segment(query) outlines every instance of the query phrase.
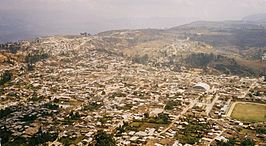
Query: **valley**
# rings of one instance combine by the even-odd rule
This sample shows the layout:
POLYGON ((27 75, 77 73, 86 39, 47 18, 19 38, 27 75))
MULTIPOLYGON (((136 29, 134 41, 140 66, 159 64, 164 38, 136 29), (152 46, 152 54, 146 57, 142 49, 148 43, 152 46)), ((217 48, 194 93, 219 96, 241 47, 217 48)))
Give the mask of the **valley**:
MULTIPOLYGON (((15 145, 94 145, 98 136, 103 137, 109 142, 116 145, 158 145, 210 145, 214 146, 233 141, 236 146, 248 140, 256 144, 265 144, 265 117, 257 121, 247 121, 237 116, 228 117, 228 112, 232 104, 239 102, 250 102, 266 105, 266 69, 264 56, 266 52, 264 38, 265 32, 264 27, 253 24, 225 22, 219 25, 215 23, 199 22, 163 30, 156 29, 118 30, 104 32, 94 35, 85 34, 79 35, 64 35, 41 37, 35 39, 3 44, 0 45, 0 103, 0 132, 1 142, 4 146, 15 145), (246 138, 245 130, 255 133, 246 138), (258 38, 252 36, 259 34, 258 38)), ((258 111, 255 107, 256 116, 261 117, 265 116, 265 110, 258 111)))

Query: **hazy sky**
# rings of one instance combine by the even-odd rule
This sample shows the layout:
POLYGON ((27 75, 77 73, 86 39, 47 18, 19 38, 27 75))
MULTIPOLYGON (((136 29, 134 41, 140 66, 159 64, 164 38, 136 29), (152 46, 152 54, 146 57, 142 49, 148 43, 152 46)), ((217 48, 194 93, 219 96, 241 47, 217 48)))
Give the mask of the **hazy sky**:
POLYGON ((20 22, 22 29, 34 31, 42 31, 41 34, 64 33, 76 33, 82 31, 87 31, 93 33, 110 29, 135 28, 162 28, 175 26, 197 20, 233 20, 240 19, 245 16, 260 13, 266 13, 266 0, 0 0, 0 29, 5 25, 1 24, 5 21, 12 21, 9 23, 20 22))
POLYGON ((7 12, 16 11, 41 14, 46 13, 50 15, 49 11, 55 12, 56 11, 59 13, 64 12, 68 15, 76 16, 80 18, 81 16, 117 18, 132 17, 189 17, 203 19, 210 19, 214 20, 227 19, 238 19, 244 16, 257 13, 266 13, 266 0, 0 0, 0 9, 7 12))

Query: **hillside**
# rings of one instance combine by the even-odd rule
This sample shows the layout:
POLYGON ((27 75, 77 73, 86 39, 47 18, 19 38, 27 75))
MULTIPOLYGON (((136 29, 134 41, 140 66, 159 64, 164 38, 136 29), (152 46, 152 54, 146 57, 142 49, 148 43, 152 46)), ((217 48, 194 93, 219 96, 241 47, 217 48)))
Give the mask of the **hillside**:
POLYGON ((263 56, 266 52, 266 29, 260 25, 243 21, 206 22, 204 21, 200 21, 163 30, 159 29, 118 30, 108 31, 97 34, 93 36, 60 36, 44 37, 33 41, 7 44, 3 44, 0 49, 16 54, 37 54, 37 55, 45 53, 55 58, 57 55, 69 53, 69 51, 74 52, 77 54, 86 52, 83 47, 72 50, 66 50, 66 47, 72 46, 76 44, 81 43, 80 40, 89 39, 85 42, 85 46, 106 51, 112 54, 116 54, 137 63, 159 67, 168 68, 172 70, 179 71, 182 67, 193 68, 199 68, 209 73, 221 73, 245 76, 259 76, 265 74, 266 70, 265 61, 262 60, 263 56), (67 46, 61 44, 67 43, 67 46))
MULTIPOLYGON (((262 61, 262 57, 266 52, 265 46, 266 42, 264 35, 266 36, 266 29, 259 25, 240 21, 229 21, 227 22, 197 22, 172 28, 165 30, 148 29, 142 30, 130 30, 110 31, 98 34, 100 36, 112 43, 105 45, 109 47, 112 46, 116 52, 119 52, 131 58, 134 62, 145 64, 151 64, 155 66, 159 66, 168 67, 178 71, 181 66, 206 69, 211 68, 215 70, 215 72, 231 74, 246 75, 248 76, 253 75, 262 75, 266 70, 265 62, 262 61), (207 63, 203 61, 206 59, 210 59, 207 63), (226 60, 233 60, 233 64, 226 60), (192 64, 196 62, 203 65, 192 64), (203 56, 199 58, 195 56, 203 56), (212 56, 211 59, 207 57, 212 56), (221 58, 218 60, 214 58, 221 58), (191 55, 195 55, 192 58, 191 55)), ((212 71, 204 70, 208 72, 214 72, 212 71)))
POLYGON ((176 27, 169 29, 169 32, 182 33, 191 39, 197 41, 201 41, 212 45, 218 48, 229 48, 229 47, 238 49, 239 50, 243 50, 247 49, 251 47, 264 47, 266 43, 266 27, 263 26, 252 22, 240 21, 234 21, 212 22, 205 22, 201 21, 203 22, 196 22, 186 25, 176 27))

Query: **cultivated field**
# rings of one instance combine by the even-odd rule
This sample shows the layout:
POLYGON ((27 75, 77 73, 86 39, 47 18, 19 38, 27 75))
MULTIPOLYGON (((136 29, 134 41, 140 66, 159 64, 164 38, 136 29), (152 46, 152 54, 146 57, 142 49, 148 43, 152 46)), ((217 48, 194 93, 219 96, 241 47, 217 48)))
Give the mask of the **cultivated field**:
POLYGON ((266 121, 266 105, 253 103, 236 103, 232 113, 231 116, 232 118, 243 121, 253 122, 257 122, 266 121))

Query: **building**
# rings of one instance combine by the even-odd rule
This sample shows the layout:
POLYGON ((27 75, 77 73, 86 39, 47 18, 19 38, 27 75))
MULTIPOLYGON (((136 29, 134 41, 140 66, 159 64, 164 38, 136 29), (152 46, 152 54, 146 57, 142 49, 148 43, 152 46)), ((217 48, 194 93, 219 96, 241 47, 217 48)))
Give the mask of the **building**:
POLYGON ((155 108, 151 110, 149 114, 151 116, 156 116, 161 113, 163 113, 164 109, 160 108, 155 108))
POLYGON ((262 56, 262 60, 265 61, 266 61, 266 54, 265 52, 262 56))
POLYGON ((196 89, 208 91, 210 90, 210 86, 209 85, 205 83, 200 82, 198 83, 193 87, 196 89))

